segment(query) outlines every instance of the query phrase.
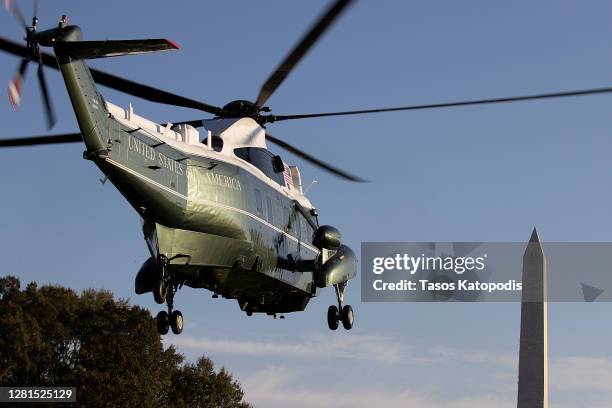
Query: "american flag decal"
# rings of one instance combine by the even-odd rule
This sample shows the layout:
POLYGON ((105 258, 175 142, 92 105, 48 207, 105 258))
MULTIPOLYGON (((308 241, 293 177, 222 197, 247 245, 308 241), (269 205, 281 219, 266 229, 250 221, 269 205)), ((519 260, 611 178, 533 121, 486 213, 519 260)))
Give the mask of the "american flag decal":
POLYGON ((293 180, 291 174, 290 168, 284 163, 283 162, 284 167, 283 176, 284 176, 285 184, 289 189, 293 189, 294 188, 293 184, 293 180))

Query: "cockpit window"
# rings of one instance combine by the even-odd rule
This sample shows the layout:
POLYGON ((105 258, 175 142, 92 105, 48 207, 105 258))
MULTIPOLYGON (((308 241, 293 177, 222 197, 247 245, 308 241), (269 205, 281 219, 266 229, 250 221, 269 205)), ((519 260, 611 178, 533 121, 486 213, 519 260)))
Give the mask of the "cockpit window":
POLYGON ((284 177, 282 172, 276 173, 273 166, 273 154, 264 148, 252 147, 234 148, 234 152, 237 157, 252 164, 277 183, 283 187, 285 184, 284 177))

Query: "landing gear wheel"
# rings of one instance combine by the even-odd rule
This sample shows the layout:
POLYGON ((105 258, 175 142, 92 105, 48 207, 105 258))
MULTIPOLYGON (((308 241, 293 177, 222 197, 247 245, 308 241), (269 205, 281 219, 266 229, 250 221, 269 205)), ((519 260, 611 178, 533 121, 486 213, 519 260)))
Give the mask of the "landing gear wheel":
POLYGON ((341 317, 341 318, 344 329, 349 330, 353 327, 354 317, 354 313, 352 308, 350 305, 346 305, 342 308, 341 317))
POLYGON ((169 327, 169 322, 168 315, 166 311, 161 311, 156 315, 156 320, 157 330, 160 335, 164 335, 168 333, 169 327))
POLYGON ((337 306, 333 305, 328 308, 327 318, 329 330, 337 330, 339 323, 338 315, 339 313, 337 306))
POLYGON ((174 305, 174 298, 177 291, 186 283, 168 270, 168 265, 170 261, 184 255, 177 255, 169 259, 163 255, 159 255, 158 260, 158 270, 159 274, 157 282, 153 292, 154 297, 156 302, 160 304, 165 302, 168 309, 157 314, 157 326, 159 334, 167 334, 170 327, 173 333, 177 335, 182 333, 184 326, 184 320, 181 312, 173 309, 174 305))
POLYGON ((165 281, 160 279, 156 284, 153 290, 153 293, 154 299, 158 304, 162 304, 165 302, 167 289, 168 287, 165 281))
POLYGON ((174 310, 170 316, 170 326, 172 330, 173 333, 177 335, 182 333, 183 329, 183 323, 184 325, 183 317, 181 312, 177 310, 174 310))

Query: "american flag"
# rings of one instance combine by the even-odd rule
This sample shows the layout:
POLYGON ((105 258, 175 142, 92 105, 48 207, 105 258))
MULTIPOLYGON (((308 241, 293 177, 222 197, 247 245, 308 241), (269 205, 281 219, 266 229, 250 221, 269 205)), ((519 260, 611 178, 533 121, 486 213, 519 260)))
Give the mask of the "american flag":
POLYGON ((290 168, 284 162, 284 169, 283 174, 285 182, 285 184, 289 189, 293 189, 294 188, 293 184, 293 180, 291 174, 290 168))

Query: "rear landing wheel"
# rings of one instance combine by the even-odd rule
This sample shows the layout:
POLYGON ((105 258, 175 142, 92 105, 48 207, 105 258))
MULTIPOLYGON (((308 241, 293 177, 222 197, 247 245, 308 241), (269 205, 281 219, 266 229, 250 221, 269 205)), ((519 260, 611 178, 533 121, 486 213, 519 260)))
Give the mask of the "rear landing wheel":
POLYGON ((349 330, 353 327, 354 317, 354 313, 352 307, 349 305, 345 305, 342 309, 341 318, 344 329, 349 330))
POLYGON ((329 330, 335 330, 338 328, 339 324, 339 312, 337 306, 333 305, 328 308, 327 318, 329 330))
POLYGON ((166 311, 161 311, 157 314, 156 318, 156 322, 157 330, 160 335, 164 335, 168 333, 169 327, 169 320, 168 315, 166 311))
POLYGON ((177 335, 182 333, 184 324, 183 317, 181 312, 177 310, 174 310, 170 316, 170 326, 172 330, 173 333, 177 335))

